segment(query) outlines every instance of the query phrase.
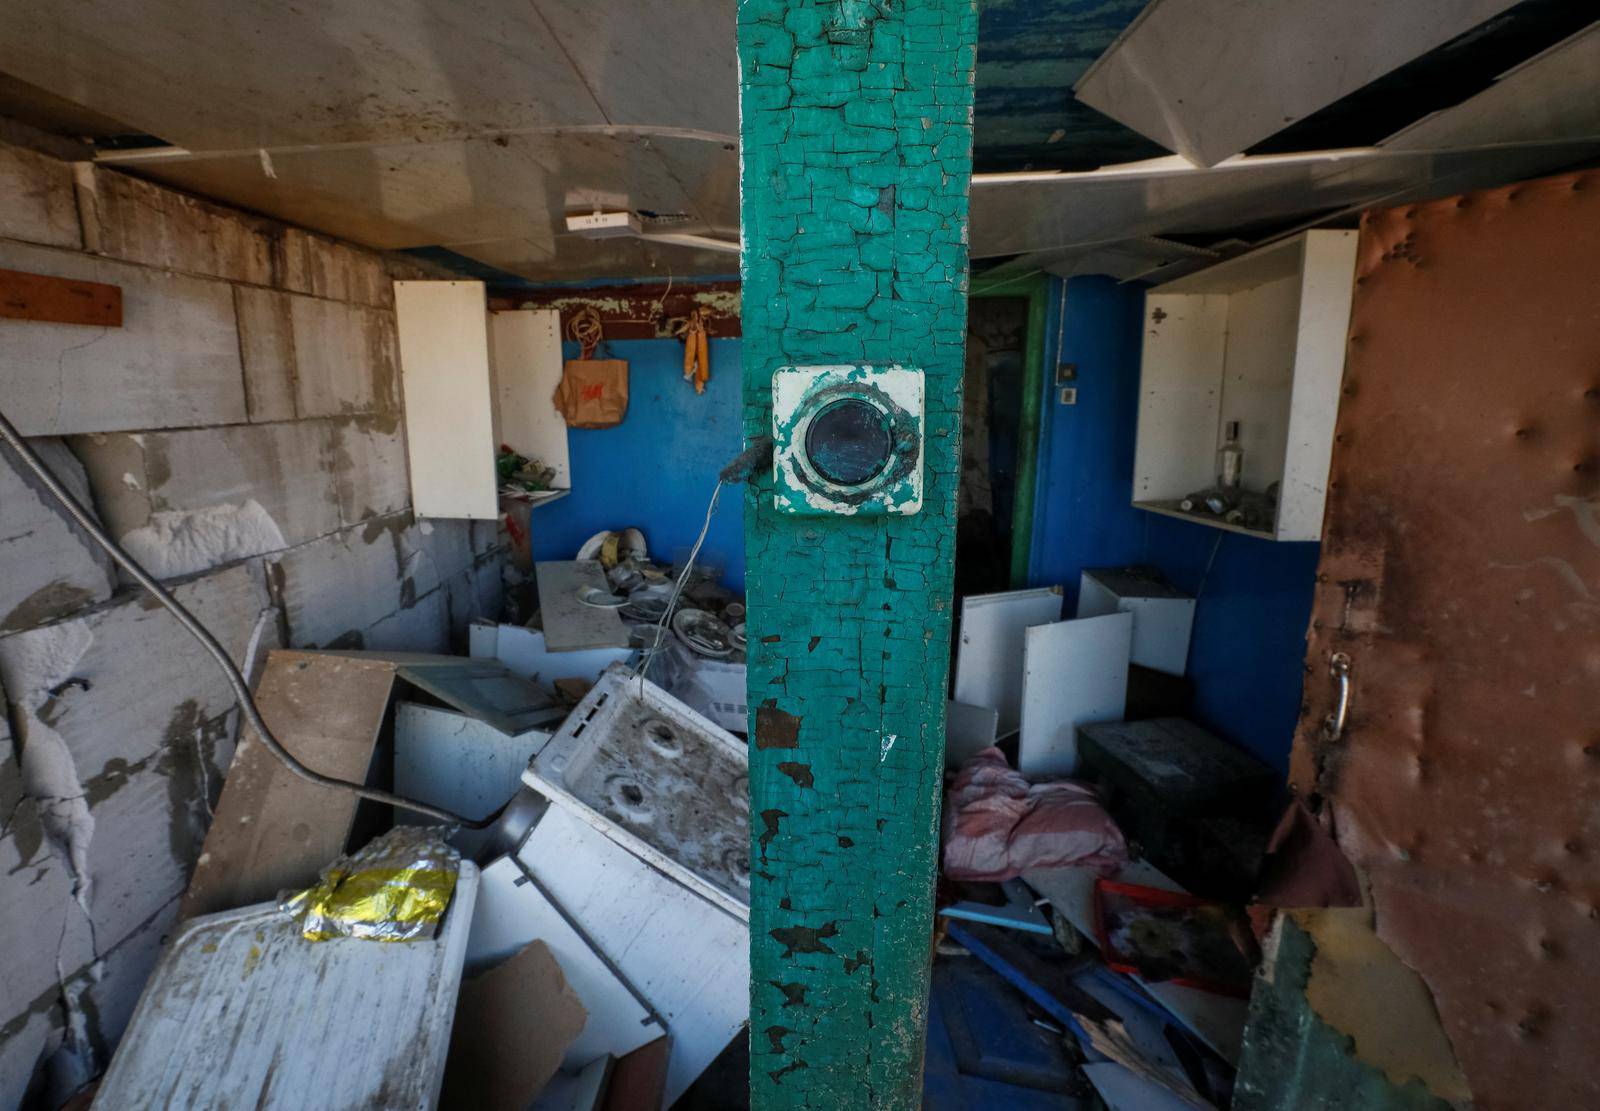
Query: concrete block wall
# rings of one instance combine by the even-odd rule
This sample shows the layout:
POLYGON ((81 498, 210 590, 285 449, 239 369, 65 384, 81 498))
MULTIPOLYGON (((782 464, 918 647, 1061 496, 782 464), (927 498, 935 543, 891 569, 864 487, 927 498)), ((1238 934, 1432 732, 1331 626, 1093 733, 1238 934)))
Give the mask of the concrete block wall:
MULTIPOLYGON (((94 165, 69 165, 20 148, 0 146, 0 268, 108 282, 123 289, 125 322, 117 329, 0 319, 0 405, 105 526, 207 624, 248 672, 275 645, 441 651, 462 645, 471 618, 498 614, 502 544, 493 524, 414 520, 410 509, 390 280, 421 275, 378 254, 209 203, 94 165)), ((0 1107, 55 1104, 106 1065, 174 917, 232 755, 238 717, 223 677, 170 616, 138 592, 8 457, 0 459, 0 833, 0 1107)))

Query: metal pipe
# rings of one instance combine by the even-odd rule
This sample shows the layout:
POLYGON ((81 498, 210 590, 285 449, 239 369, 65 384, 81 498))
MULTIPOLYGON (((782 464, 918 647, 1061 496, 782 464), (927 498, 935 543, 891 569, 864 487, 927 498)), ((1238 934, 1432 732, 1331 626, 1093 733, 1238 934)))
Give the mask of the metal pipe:
POLYGON ((499 817, 499 810, 478 822, 433 805, 414 801, 392 793, 320 773, 305 766, 279 742, 261 716, 245 680, 225 648, 167 589, 120 547, 56 477, 2 411, 0 414, 0 437, 86 533, 177 619, 214 659, 228 681, 241 712, 268 750, 295 775, 320 786, 346 791, 367 800, 404 809, 469 829, 485 829, 499 817))

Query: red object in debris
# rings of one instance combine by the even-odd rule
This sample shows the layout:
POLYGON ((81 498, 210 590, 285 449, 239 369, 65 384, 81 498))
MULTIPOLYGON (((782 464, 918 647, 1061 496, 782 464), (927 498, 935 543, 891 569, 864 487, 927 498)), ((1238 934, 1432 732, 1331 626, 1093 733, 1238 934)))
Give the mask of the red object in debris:
POLYGON ((1033 784, 1009 766, 1001 750, 990 746, 964 763, 946 799, 943 871, 949 879, 1003 881, 1031 869, 1076 865, 1112 870, 1128 860, 1123 835, 1090 787, 1067 779, 1033 784))
POLYGON ((1258 957, 1248 925, 1238 908, 1185 893, 1100 878, 1094 885, 1093 902, 1094 925, 1103 960, 1111 970, 1138 976, 1148 982, 1164 982, 1242 998, 1249 998, 1254 966, 1258 957))

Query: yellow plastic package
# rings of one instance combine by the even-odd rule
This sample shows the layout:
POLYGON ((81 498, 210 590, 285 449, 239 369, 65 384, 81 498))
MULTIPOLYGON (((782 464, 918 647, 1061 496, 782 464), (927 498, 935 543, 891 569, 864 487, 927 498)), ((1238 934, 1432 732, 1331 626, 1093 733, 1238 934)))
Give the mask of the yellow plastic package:
POLYGON ((307 940, 320 941, 343 937, 383 941, 431 940, 450 902, 459 872, 459 854, 444 842, 441 831, 427 827, 400 826, 380 836, 361 849, 328 865, 315 886, 285 898, 281 906, 302 921, 302 934, 307 940))

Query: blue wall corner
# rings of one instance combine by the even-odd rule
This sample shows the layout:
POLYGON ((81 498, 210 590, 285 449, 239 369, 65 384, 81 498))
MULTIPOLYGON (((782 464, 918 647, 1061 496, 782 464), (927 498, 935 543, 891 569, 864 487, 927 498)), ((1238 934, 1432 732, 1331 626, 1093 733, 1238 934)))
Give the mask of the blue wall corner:
POLYGON ((1054 380, 1045 383, 1029 585, 1062 584, 1067 594, 1065 613, 1074 613, 1080 573, 1092 567, 1147 564, 1159 567, 1177 587, 1198 596, 1188 675, 1195 686, 1194 718, 1285 771, 1301 700, 1305 639, 1319 550, 1316 543, 1274 543, 1140 511, 1130 505, 1138 403, 1143 287, 1100 277, 1076 277, 1053 287, 1047 353, 1060 349, 1060 361, 1077 364, 1077 405, 1060 405, 1054 380))
MULTIPOLYGON (((624 421, 613 429, 568 431, 573 493, 531 513, 531 544, 535 560, 571 559, 586 538, 601 530, 637 527, 643 531, 653 559, 668 564, 691 547, 703 523, 718 471, 741 451, 741 340, 710 340, 711 377, 702 396, 682 379, 683 344, 675 339, 606 341, 598 355, 628 360, 630 404, 624 421)), ((722 568, 724 584, 738 592, 744 589, 743 490, 723 490, 698 562, 722 568)), ((577 344, 565 343, 564 358, 578 358, 577 344)))

